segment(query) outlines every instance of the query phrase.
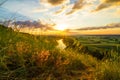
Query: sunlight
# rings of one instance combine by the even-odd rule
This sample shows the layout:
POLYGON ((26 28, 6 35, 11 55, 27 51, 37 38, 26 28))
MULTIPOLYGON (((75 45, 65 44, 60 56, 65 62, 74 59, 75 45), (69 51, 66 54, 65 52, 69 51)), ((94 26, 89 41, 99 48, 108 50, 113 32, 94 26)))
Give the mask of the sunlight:
POLYGON ((57 24, 55 27, 56 31, 57 30, 65 31, 63 30, 67 29, 67 25, 65 24, 57 24))

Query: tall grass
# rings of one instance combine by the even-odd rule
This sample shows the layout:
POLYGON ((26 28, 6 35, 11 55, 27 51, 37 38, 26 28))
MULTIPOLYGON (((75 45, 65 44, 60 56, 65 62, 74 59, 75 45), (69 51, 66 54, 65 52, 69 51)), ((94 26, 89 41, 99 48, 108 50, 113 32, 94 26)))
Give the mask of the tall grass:
POLYGON ((96 68, 96 78, 99 80, 119 80, 120 78, 120 67, 119 69, 120 63, 120 58, 119 53, 115 52, 112 52, 110 58, 109 56, 106 60, 102 61, 99 63, 98 64, 96 68))

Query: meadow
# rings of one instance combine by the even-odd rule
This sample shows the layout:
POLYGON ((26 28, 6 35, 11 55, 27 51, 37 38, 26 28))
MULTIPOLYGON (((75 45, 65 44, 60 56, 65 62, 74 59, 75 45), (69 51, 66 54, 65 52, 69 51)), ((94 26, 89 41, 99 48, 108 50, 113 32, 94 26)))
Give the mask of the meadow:
POLYGON ((20 33, 19 31, 15 31, 10 28, 0 25, 0 80, 120 80, 120 67, 119 69, 120 63, 120 36, 116 35, 108 36, 102 36, 98 35, 94 36, 78 36, 80 35, 72 36, 43 36, 33 35, 25 33, 20 33), (60 39, 63 39, 63 41, 66 46, 65 50, 61 50, 55 47, 59 44, 55 41, 60 39))

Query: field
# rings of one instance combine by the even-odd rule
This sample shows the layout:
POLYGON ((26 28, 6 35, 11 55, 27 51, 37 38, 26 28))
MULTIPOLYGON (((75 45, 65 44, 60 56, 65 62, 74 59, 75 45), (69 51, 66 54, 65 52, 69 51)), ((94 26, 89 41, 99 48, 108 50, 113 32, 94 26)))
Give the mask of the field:
POLYGON ((117 51, 119 51, 120 45, 120 36, 118 35, 101 35, 95 36, 96 35, 92 36, 80 36, 76 37, 78 41, 79 40, 81 43, 82 44, 86 46, 94 47, 104 49, 110 50, 109 49, 117 51))
POLYGON ((78 35, 74 36, 39 36, 27 34, 18 32, 4 26, 0 25, 0 80, 120 80, 120 67, 119 69, 120 63, 120 36, 118 35, 111 35, 101 36, 103 35, 81 36, 78 35), (62 50, 55 47, 59 44, 56 40, 60 40, 58 39, 63 39, 63 41, 66 46, 66 48, 62 50))

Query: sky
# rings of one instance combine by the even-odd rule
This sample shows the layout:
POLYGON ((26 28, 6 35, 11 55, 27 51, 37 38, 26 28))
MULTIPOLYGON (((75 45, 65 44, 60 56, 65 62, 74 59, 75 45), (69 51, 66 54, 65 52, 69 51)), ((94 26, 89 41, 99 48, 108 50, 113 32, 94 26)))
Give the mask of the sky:
MULTIPOLYGON (((63 26, 70 29, 76 29, 93 26, 97 27, 102 26, 113 23, 119 23, 120 21, 120 0, 8 0, 0 7, 5 8, 12 12, 17 12, 21 14, 29 17, 33 19, 34 20, 40 20, 44 23, 46 23, 50 24, 54 23, 59 26, 63 26)), ((1 3, 6 0, 0 0, 0 4, 1 3)))

